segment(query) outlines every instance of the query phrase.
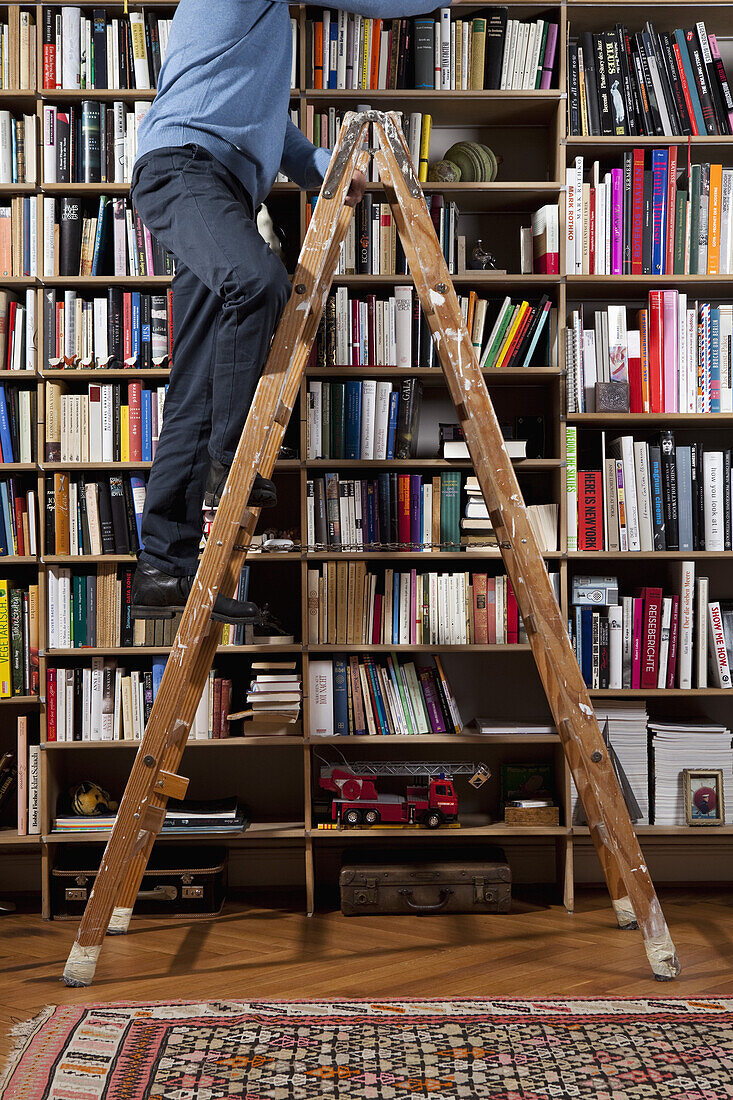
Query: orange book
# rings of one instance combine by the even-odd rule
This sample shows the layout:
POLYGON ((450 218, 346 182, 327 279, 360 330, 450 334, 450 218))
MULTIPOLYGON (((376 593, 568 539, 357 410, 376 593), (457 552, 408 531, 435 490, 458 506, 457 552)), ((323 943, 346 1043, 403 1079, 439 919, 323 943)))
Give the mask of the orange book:
POLYGON ((523 301, 519 309, 505 340, 498 359, 496 363, 496 368, 500 368, 505 365, 513 348, 515 338, 526 315, 530 308, 528 302, 523 301))
POLYGON ((469 334, 473 334, 473 323, 477 298, 477 293, 472 290, 469 294, 467 318, 466 327, 469 334))
POLYGON ((324 85, 323 80, 323 21, 315 21, 315 28, 314 57, 314 87, 317 89, 323 89, 324 85))
POLYGON ((381 35, 383 20, 379 18, 373 19, 372 32, 370 71, 369 87, 376 90, 378 86, 379 58, 380 52, 381 35))
POLYGON ((474 644, 488 644, 487 592, 487 574, 477 574, 473 575, 473 609, 474 631, 474 644))
POLYGON ((54 473, 55 540, 55 547, 46 547, 45 551, 49 554, 61 554, 68 555, 70 551, 69 498, 69 482, 68 473, 54 473))
POLYGON ((720 246, 721 224, 722 194, 722 164, 710 164, 708 231, 707 275, 716 275, 720 273, 720 246))

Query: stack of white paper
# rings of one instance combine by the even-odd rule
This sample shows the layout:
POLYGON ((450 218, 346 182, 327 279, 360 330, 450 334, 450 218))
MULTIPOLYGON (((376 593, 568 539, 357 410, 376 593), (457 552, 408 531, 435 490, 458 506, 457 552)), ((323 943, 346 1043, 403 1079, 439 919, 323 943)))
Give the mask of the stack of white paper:
POLYGON ((723 769, 725 811, 728 821, 733 815, 731 800, 733 796, 733 753, 731 749, 731 732, 726 726, 709 723, 677 723, 649 721, 654 775, 654 824, 661 826, 686 825, 683 777, 683 769, 723 769))
MULTIPOLYGON (((595 711, 601 732, 608 719, 609 738, 643 815, 634 824, 649 824, 649 790, 646 703, 620 700, 607 702, 595 707, 595 711)), ((573 787, 572 821, 577 821, 579 813, 577 793, 573 787)))

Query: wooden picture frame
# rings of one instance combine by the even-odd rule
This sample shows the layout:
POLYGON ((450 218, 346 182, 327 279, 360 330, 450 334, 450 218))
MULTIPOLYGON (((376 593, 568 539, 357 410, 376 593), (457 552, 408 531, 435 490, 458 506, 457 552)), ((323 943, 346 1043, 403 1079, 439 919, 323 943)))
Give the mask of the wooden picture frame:
POLYGON ((683 769, 683 776, 686 825, 691 826, 719 826, 725 823, 725 815, 723 769, 703 768, 701 769, 683 769), (698 791, 702 791, 706 788, 711 788, 715 793, 714 813, 706 814, 703 810, 703 804, 695 796, 698 791), (696 780, 700 782, 695 786, 696 780))

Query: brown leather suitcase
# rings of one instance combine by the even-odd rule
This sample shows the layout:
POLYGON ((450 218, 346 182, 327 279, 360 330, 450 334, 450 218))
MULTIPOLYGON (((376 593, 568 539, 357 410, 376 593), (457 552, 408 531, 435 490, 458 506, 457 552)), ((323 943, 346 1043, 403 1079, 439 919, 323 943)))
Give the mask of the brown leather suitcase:
MULTIPOLYGON (((190 918, 202 918, 214 916, 221 912, 225 900, 226 866, 227 851, 220 847, 176 845, 156 847, 151 856, 134 909, 134 916, 152 916, 190 918)), ((84 846, 60 846, 62 850, 51 872, 51 908, 53 920, 78 920, 83 913, 96 876, 103 849, 84 846)))
POLYGON ((408 862, 397 853, 374 861, 359 860, 344 862, 339 877, 342 914, 346 915, 383 914, 409 914, 422 916, 439 913, 504 913, 509 911, 511 903, 511 871, 501 848, 481 853, 483 857, 457 860, 448 858, 414 859, 408 862))

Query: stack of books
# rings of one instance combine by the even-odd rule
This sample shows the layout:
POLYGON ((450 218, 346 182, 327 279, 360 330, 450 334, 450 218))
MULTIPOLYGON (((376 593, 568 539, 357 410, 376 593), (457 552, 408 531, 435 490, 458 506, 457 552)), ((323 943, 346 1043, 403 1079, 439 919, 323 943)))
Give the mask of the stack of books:
MULTIPOLYGON (((29 262, 23 262, 23 254, 16 249, 13 254, 16 270, 24 263, 26 277, 42 273, 44 278, 106 275, 129 276, 174 275, 174 259, 142 223, 129 199, 100 195, 98 200, 77 195, 57 198, 53 195, 43 195, 43 248, 42 263, 36 261, 35 243, 29 262)), ((22 229, 26 235, 35 231, 36 206, 34 197, 32 202, 28 199, 14 199, 13 203, 28 203, 30 208, 22 229)), ((0 276, 12 274, 2 257, 11 255, 3 249, 3 238, 0 232, 0 276)), ((25 216, 25 207, 19 207, 18 217, 25 216)), ((3 216, 3 210, 0 206, 0 222, 3 216)))
POLYGON ((410 19, 369 18, 341 11, 324 11, 321 20, 306 20, 306 86, 318 89, 418 89, 482 91, 486 89, 527 90, 550 88, 556 52, 558 25, 542 19, 528 22, 508 18, 506 7, 494 7, 470 19, 451 18, 451 8, 441 8, 438 19, 432 16, 410 19))
POLYGON ((0 583, 0 698, 22 695, 39 694, 39 588, 37 584, 24 587, 12 585, 4 578, 0 583))
POLYGON ((221 833, 233 834, 243 831, 249 825, 247 808, 238 801, 236 795, 231 797, 208 800, 198 800, 190 799, 182 800, 170 799, 167 805, 165 819, 162 830, 164 835, 179 835, 184 836, 192 832, 221 833))
POLYGON ((606 444, 605 432, 600 433, 601 452, 599 468, 578 471, 577 503, 571 496, 567 503, 574 506, 568 534, 576 542, 576 533, 573 528, 577 519, 577 546, 582 550, 646 551, 665 550, 722 552, 733 548, 733 522, 731 514, 731 451, 703 447, 701 443, 678 444, 672 431, 660 432, 657 443, 635 440, 631 435, 619 437, 606 444))
POLYGON ((65 393, 65 383, 46 382, 47 412, 45 455, 47 461, 82 462, 129 461, 133 462, 152 461, 162 425, 162 412, 167 386, 148 388, 139 380, 128 383, 89 384, 85 393, 65 393))
POLYGON ((142 547, 141 527, 146 491, 145 479, 141 476, 124 474, 92 479, 81 475, 70 476, 66 471, 45 475, 45 513, 44 550, 46 554, 67 555, 73 556, 134 553, 142 547))
POLYGON ((137 151, 137 134, 141 122, 151 105, 150 101, 139 101, 129 106, 120 100, 109 104, 91 99, 84 99, 78 104, 59 105, 43 104, 43 183, 101 183, 120 184, 129 183, 137 151), (81 133, 81 143, 71 137, 81 133))
POLYGON ((165 658, 154 658, 150 670, 127 669, 113 661, 93 656, 90 667, 48 667, 46 677, 47 721, 47 741, 96 741, 141 740, 165 668, 165 658))
POLYGON ((244 717, 243 734, 253 736, 285 734, 291 732, 282 727, 295 725, 299 717, 302 700, 302 684, 295 662, 255 662, 251 666, 254 676, 250 681, 245 710, 229 715, 231 721, 244 717))
POLYGON ((17 196, 0 204, 0 278, 37 278, 40 274, 40 259, 38 253, 38 223, 40 216, 40 196, 34 194, 17 196))
POLYGON ((617 578, 577 576, 572 579, 572 611, 568 628, 586 684, 593 689, 685 689, 713 687, 731 689, 731 659, 733 655, 733 600, 710 601, 708 577, 698 577, 695 584, 695 564, 691 562, 681 562, 677 591, 665 595, 662 586, 641 586, 633 594, 619 597, 617 578))
POLYGON ((0 556, 32 556, 38 553, 36 492, 33 488, 24 491, 17 478, 0 479, 0 556))
POLYGON ((0 384, 0 463, 30 463, 36 460, 36 432, 34 428, 36 421, 36 390, 0 384))
POLYGON ((546 339, 541 346, 540 339, 550 331, 547 325, 551 310, 551 302, 546 294, 539 301, 531 304, 526 300, 514 303, 509 296, 504 299, 480 358, 481 369, 539 366, 533 361, 538 344, 544 354, 543 364, 547 363, 546 339))
POLYGON ((37 184, 36 146, 37 120, 35 115, 27 114, 17 117, 6 110, 0 110, 0 184, 37 184))
POLYGON ((653 802, 654 824, 658 826, 684 826, 686 822, 683 769, 722 769, 726 820, 730 821, 733 792, 733 775, 731 771, 731 731, 727 726, 710 723, 684 722, 665 722, 649 720, 650 748, 653 764, 653 802))
MULTIPOLYGON (((357 208, 346 235, 336 274, 405 275, 409 274, 406 256, 399 239, 389 203, 377 201, 368 191, 357 208)), ((459 211, 456 202, 445 200, 441 193, 431 193, 425 197, 449 273, 454 274, 458 271, 458 228, 459 211)), ((313 196, 308 208, 310 218, 315 207, 317 196, 313 196)))
POLYGON ((463 723, 455 697, 444 671, 440 658, 436 654, 433 658, 434 664, 417 666, 412 661, 400 663, 396 656, 388 657, 383 664, 366 655, 361 661, 356 657, 309 661, 309 720, 311 737, 382 735, 417 735, 435 733, 461 733, 463 723))
POLYGON ((16 295, 6 289, 0 289, 0 371, 7 370, 19 371, 24 370, 33 371, 37 368, 36 341, 36 290, 30 288, 25 291, 25 301, 22 305, 16 295))
POLYGON ((172 292, 152 294, 124 290, 118 286, 111 286, 101 297, 87 298, 70 289, 58 293, 52 288, 43 289, 44 337, 43 360, 46 369, 66 369, 123 368, 136 369, 163 368, 169 366, 172 347, 172 292))
POLYGON ((211 669, 198 706, 190 732, 191 737, 198 740, 230 738, 230 720, 229 716, 232 700, 232 679, 221 675, 215 669, 211 669))
POLYGON ((566 275, 618 275, 725 274, 733 271, 733 251, 730 200, 733 184, 733 170, 718 164, 696 164, 684 173, 677 146, 647 150, 638 148, 623 154, 622 166, 602 173, 599 161, 593 164, 586 182, 583 156, 578 156, 566 172, 566 275))
POLYGON ((414 457, 422 392, 422 384, 416 379, 403 379, 396 389, 390 381, 372 380, 337 382, 310 380, 308 388, 308 418, 306 424, 307 459, 346 459, 377 460, 414 457))
MULTIPOLYGON (((594 708, 599 727, 603 733, 607 722, 609 740, 638 804, 641 816, 635 819, 635 824, 648 825, 650 821, 649 776, 649 759, 647 745, 647 725, 648 719, 646 702, 618 700, 599 703, 594 708)), ((572 821, 577 822, 580 815, 578 794, 573 783, 572 790, 572 821)))
MULTIPOLYGON (((479 552, 484 548, 498 545, 497 540, 477 478, 472 476, 466 479, 467 502, 461 524, 461 544, 467 552, 479 552)), ((546 553, 558 551, 558 505, 551 503, 527 506, 529 520, 541 551, 546 553)), ((510 447, 512 441, 507 441, 506 446, 510 447)))
POLYGON ((6 9, 0 27, 2 38, 2 65, 0 65, 0 89, 13 91, 34 91, 37 86, 36 66, 37 32, 34 10, 22 10, 16 5, 9 5, 6 9))
POLYGON ((704 21, 698 21, 693 28, 657 32, 649 21, 644 30, 634 33, 618 22, 613 30, 594 33, 586 31, 568 40, 568 69, 569 133, 574 136, 589 135, 701 136, 733 133, 733 99, 716 37, 708 33, 704 21))

